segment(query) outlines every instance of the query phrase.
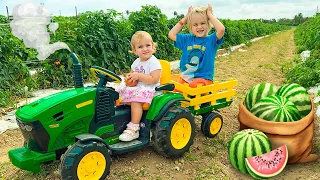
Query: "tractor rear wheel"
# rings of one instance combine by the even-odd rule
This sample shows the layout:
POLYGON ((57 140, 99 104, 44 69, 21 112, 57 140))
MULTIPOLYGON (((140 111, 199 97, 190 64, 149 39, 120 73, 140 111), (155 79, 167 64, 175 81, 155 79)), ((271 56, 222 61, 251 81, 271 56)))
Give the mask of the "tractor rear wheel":
POLYGON ((152 129, 152 141, 156 151, 163 155, 167 157, 178 157, 182 156, 185 152, 189 151, 190 146, 193 144, 195 133, 196 126, 194 121, 194 117, 189 110, 178 106, 174 106, 169 108, 168 112, 158 121, 152 129))
POLYGON ((99 142, 84 142, 78 141, 69 148, 61 158, 60 171, 62 180, 96 180, 105 179, 110 172, 111 160, 110 154, 108 149, 103 143, 99 142))
POLYGON ((210 112, 203 116, 202 117, 201 130, 205 136, 210 137, 208 138, 212 138, 214 137, 219 133, 222 128, 223 123, 223 119, 221 115, 215 112, 210 112))

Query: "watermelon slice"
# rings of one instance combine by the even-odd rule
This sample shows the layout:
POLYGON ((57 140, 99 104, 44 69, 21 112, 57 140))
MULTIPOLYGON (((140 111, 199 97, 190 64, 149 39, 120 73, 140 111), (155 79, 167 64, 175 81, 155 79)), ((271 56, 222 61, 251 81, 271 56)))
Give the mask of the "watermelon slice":
POLYGON ((260 155, 248 158, 245 159, 245 161, 246 167, 250 175, 255 178, 269 178, 273 177, 277 175, 283 170, 287 163, 288 157, 288 152, 287 147, 288 146, 284 145, 280 147, 275 149, 270 152, 260 155))

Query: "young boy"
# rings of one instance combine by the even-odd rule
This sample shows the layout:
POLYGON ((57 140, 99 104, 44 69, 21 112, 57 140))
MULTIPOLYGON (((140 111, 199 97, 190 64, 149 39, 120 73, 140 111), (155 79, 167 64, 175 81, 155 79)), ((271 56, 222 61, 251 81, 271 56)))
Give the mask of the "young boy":
POLYGON ((181 74, 179 82, 183 84, 184 83, 188 83, 190 87, 195 88, 199 84, 204 85, 202 86, 212 84, 213 80, 215 59, 216 53, 219 47, 223 41, 223 37, 225 30, 224 26, 212 13, 212 5, 207 5, 209 6, 189 7, 188 12, 185 17, 174 26, 170 31, 168 35, 174 42, 174 46, 182 50, 182 54, 180 60, 180 66, 181 74), (178 34, 182 28, 186 23, 191 34, 178 34), (211 23, 217 31, 209 35, 208 34, 211 28, 211 23))

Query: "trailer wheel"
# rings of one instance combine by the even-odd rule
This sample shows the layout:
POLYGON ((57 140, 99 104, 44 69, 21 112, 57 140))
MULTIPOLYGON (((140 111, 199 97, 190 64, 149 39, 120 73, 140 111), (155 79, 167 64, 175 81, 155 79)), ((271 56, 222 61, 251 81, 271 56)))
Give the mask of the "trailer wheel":
POLYGON ((201 130, 205 136, 210 137, 208 138, 212 138, 214 137, 219 133, 222 128, 223 123, 223 119, 221 115, 215 112, 209 112, 211 113, 206 113, 206 115, 202 116, 201 130))

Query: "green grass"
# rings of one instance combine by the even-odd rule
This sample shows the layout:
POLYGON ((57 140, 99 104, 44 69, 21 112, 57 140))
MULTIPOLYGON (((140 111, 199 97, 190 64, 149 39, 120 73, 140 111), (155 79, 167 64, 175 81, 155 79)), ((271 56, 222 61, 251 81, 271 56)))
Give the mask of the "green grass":
POLYGON ((116 173, 112 173, 119 178, 120 177, 122 178, 120 179, 130 180, 134 180, 135 178, 126 172, 114 172, 116 173))
POLYGON ((209 141, 209 146, 220 148, 227 148, 228 146, 228 142, 223 139, 218 138, 214 138, 209 141))
POLYGON ((212 173, 213 175, 213 171, 211 169, 207 168, 201 168, 200 171, 198 171, 197 177, 194 179, 199 180, 206 179, 211 176, 212 173))
POLYGON ((222 179, 218 176, 225 176, 223 172, 223 167, 219 166, 221 165, 215 162, 217 162, 217 159, 212 159, 205 165, 204 165, 200 168, 198 168, 197 172, 198 172, 196 177, 195 179, 203 180, 204 179, 222 179))
POLYGON ((246 94, 237 93, 236 96, 236 97, 240 99, 244 99, 246 95, 246 94))
POLYGON ((212 158, 216 156, 217 154, 216 150, 210 149, 205 149, 204 152, 205 155, 209 157, 213 157, 212 158))
MULTIPOLYGON (((314 165, 316 166, 312 166, 310 170, 315 173, 320 173, 320 169, 318 165, 314 165)), ((320 146, 320 145, 319 144, 319 146, 320 146)))
POLYGON ((186 154, 185 152, 184 158, 185 160, 192 161, 198 161, 199 160, 199 156, 198 158, 197 155, 193 153, 187 152, 186 154))
POLYGON ((278 51, 278 56, 280 57, 284 57, 285 55, 282 49, 278 51))
POLYGON ((258 67, 261 68, 265 69, 269 69, 273 71, 276 71, 277 70, 274 64, 266 63, 264 64, 259 64, 258 67))

